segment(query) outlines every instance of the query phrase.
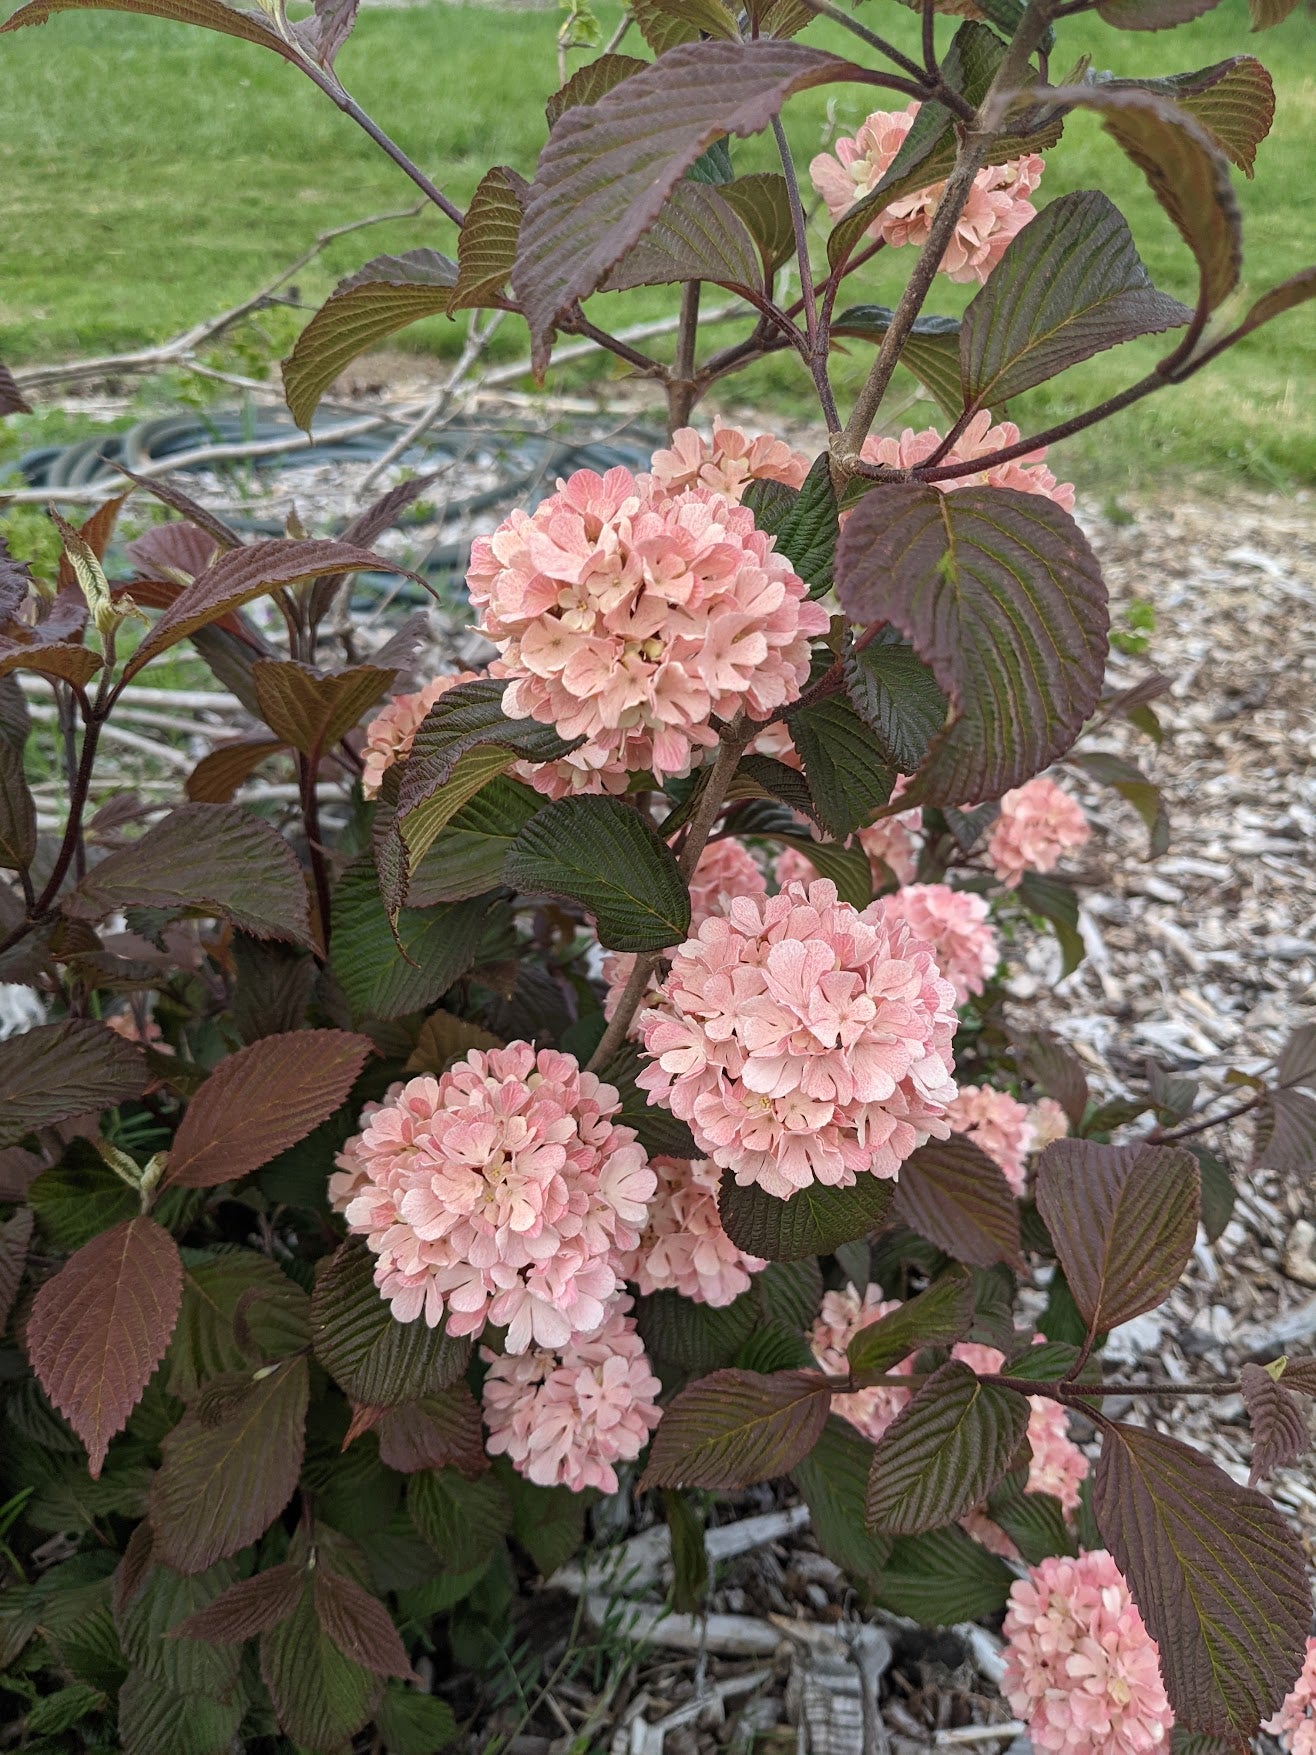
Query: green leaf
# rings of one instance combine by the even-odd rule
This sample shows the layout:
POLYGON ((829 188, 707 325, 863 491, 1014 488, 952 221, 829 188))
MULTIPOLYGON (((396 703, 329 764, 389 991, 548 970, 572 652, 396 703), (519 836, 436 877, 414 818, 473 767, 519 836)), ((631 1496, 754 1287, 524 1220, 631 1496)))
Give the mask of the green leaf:
POLYGON ((841 841, 871 820, 875 811, 889 801, 897 775, 888 762, 884 742, 859 714, 846 696, 835 693, 791 712, 786 722, 803 763, 811 794, 826 828, 841 841))
POLYGON ((737 813, 734 826, 740 837, 762 837, 795 849, 808 859, 819 875, 835 883, 840 898, 861 910, 871 902, 873 893, 871 866, 866 853, 858 845, 844 846, 834 842, 817 841, 800 831, 800 825, 791 812, 766 802, 751 802, 737 813))
POLYGON ((589 106, 570 109, 558 120, 542 153, 526 207, 512 283, 530 328, 536 372, 545 367, 552 330, 563 312, 598 288, 614 264, 652 225, 677 182, 712 142, 726 135, 748 136, 766 128, 792 93, 851 75, 850 63, 792 42, 692 42, 677 46, 589 106))
POLYGON ((450 818, 413 869, 407 891, 407 902, 411 908, 425 908, 436 903, 463 900, 495 889, 501 882, 503 861, 520 828, 543 806, 543 795, 508 777, 495 777, 450 818))
POLYGON ((617 54, 605 54, 594 61, 581 66, 561 88, 547 100, 546 117, 550 128, 571 108, 594 103, 623 80, 647 68, 649 63, 639 58, 617 54))
POLYGON ((869 1526, 890 1535, 917 1535, 952 1521, 981 1502, 1006 1472, 1025 1434, 1029 1415, 1028 1400, 1017 1392, 983 1383, 969 1367, 953 1360, 939 1368, 922 1386, 877 1442, 869 1479, 866 1513, 869 1526))
POLYGON ((1149 1429, 1104 1422, 1102 1450, 1094 1478, 1093 1507, 1101 1535, 1127 1580, 1148 1631, 1159 1647, 1161 1672, 1176 1718, 1190 1730, 1247 1737, 1280 1706, 1302 1667, 1311 1610, 1310 1586, 1301 1546, 1280 1514, 1259 1491, 1239 1486, 1208 1458, 1176 1440, 1149 1429))
POLYGON ((1200 1177, 1201 1222, 1207 1242, 1213 1244, 1220 1238, 1232 1217, 1236 1199, 1236 1191, 1227 1166, 1207 1148, 1194 1143, 1188 1147, 1198 1161, 1200 1177))
POLYGON ((702 32, 718 39, 729 39, 737 34, 729 12, 720 0, 641 0, 633 9, 636 22, 648 46, 659 56, 679 44, 699 41, 702 32))
POLYGON ((1079 909, 1077 893, 1071 885, 1059 879, 1032 871, 1024 873, 1015 891, 1016 898, 1024 908, 1046 920, 1052 927, 1062 953, 1062 978, 1073 972, 1083 960, 1086 949, 1079 928, 1079 909))
POLYGON ((899 1308, 856 1332, 848 1346, 849 1366, 857 1387, 867 1374, 881 1375, 896 1363, 926 1346, 948 1346, 963 1336, 974 1319, 973 1278, 963 1266, 953 1266, 923 1292, 901 1304, 899 1308))
POLYGON ((850 699, 859 715, 874 732, 885 764, 900 774, 914 774, 925 762, 934 739, 946 726, 949 704, 929 669, 892 629, 884 626, 867 646, 847 649, 844 669, 850 699))
POLYGON ((506 166, 494 166, 483 175, 470 201, 458 239, 458 273, 446 306, 449 316, 462 309, 496 308, 510 275, 514 261, 524 199, 529 186, 517 172, 506 166))
POLYGON ((209 1379, 254 1364, 286 1357, 309 1342, 309 1301, 306 1294, 267 1256, 249 1249, 233 1248, 208 1252, 186 1251, 183 1255, 183 1299, 167 1359, 167 1386, 169 1393, 186 1401, 194 1397, 209 1379), (254 1342, 259 1357, 251 1359, 238 1339, 237 1324, 239 1309, 245 1338, 254 1342))
POLYGON ((225 1703, 201 1696, 189 1697, 175 1691, 141 1669, 132 1669, 118 1694, 118 1732, 123 1755, 229 1755, 243 1714, 243 1702, 239 1697, 225 1703))
POLYGON ((690 926, 690 898, 673 854, 638 810, 608 797, 569 797, 543 807, 522 829, 504 861, 503 881, 528 893, 563 896, 580 903, 596 921, 599 941, 607 949, 638 952, 661 949, 683 941, 690 926))
POLYGON ((837 554, 837 595, 853 623, 889 622, 908 639, 950 701, 954 716, 907 794, 911 802, 951 805, 994 799, 1044 768, 1067 750, 1099 698, 1107 649, 1108 605, 1096 558, 1072 518, 1048 498, 996 488, 967 488, 945 495, 930 486, 877 486, 857 503, 842 533, 837 554))
POLYGON ((152 1566, 117 1617, 120 1639, 127 1659, 179 1697, 199 1696, 230 1703, 238 1694, 240 1651, 236 1645, 218 1645, 200 1638, 175 1636, 188 1618, 212 1605, 218 1597, 237 1581, 237 1570, 232 1560, 224 1560, 204 1572, 186 1577, 164 1566, 152 1566))
POLYGON ((793 1467, 792 1478, 809 1508, 813 1533, 820 1549, 864 1587, 875 1588, 892 1549, 888 1539, 869 1530, 865 1520, 866 1494, 874 1447, 845 1420, 830 1415, 813 1450, 793 1467))
POLYGON ((308 430, 323 393, 348 364, 401 329, 425 317, 447 313, 450 294, 458 283, 458 265, 438 252, 424 247, 396 256, 379 256, 342 281, 303 329, 282 369, 286 402, 297 424, 308 430))
POLYGON ((163 1443, 161 1467, 152 1480, 150 1508, 156 1559, 182 1573, 198 1573, 256 1540, 283 1510, 295 1489, 302 1461, 309 1380, 306 1359, 295 1357, 254 1380, 249 1373, 214 1379, 163 1443))
POLYGON ((1186 306, 1156 290, 1139 256, 1126 221, 1104 193, 1082 190, 1054 200, 1012 240, 996 269, 965 312, 961 340, 965 407, 995 407, 1101 351, 1137 337, 1186 325, 1193 314, 1186 306))
POLYGON ((736 209, 724 199, 720 189, 689 179, 679 182, 653 224, 609 272, 599 290, 612 292, 694 280, 710 282, 735 290, 757 292, 762 278, 762 263, 756 243, 736 209))
POLYGON ((739 1369, 760 1374, 770 1374, 782 1371, 812 1369, 816 1363, 811 1347, 799 1328, 770 1317, 760 1321, 736 1353, 732 1363, 739 1369))
POLYGON ((543 1578, 549 1578, 575 1556, 583 1542, 585 1513, 589 1496, 561 1486, 543 1487, 530 1482, 508 1466, 499 1471, 512 1506, 512 1534, 529 1555, 543 1578))
POLYGON ((409 1476, 406 1501, 408 1514, 419 1533, 452 1572, 463 1573, 484 1565, 514 1526, 513 1507, 498 1472, 489 1472, 470 1482, 452 1467, 436 1471, 423 1471, 409 1476))
POLYGON ((823 1284, 821 1268, 814 1258, 791 1262, 772 1262, 752 1276, 750 1289, 746 1296, 756 1299, 763 1318, 782 1323, 799 1334, 811 1328, 822 1298, 823 1284))
POLYGON ((470 969, 485 928, 490 904, 487 894, 428 908, 404 908, 396 918, 397 941, 391 930, 371 854, 363 853, 347 868, 334 890, 331 905, 333 927, 329 969, 343 991, 354 1020, 391 1019, 428 1008, 470 969))
POLYGON ((471 1352, 469 1339, 449 1337, 442 1328, 432 1329, 421 1319, 408 1323, 398 1322, 374 1283, 374 1258, 361 1240, 348 1240, 320 1270, 310 1304, 311 1335, 316 1358, 353 1403, 373 1407, 392 1406, 441 1392, 463 1375, 471 1352))
POLYGON ((1169 847, 1170 825, 1160 788, 1150 781, 1137 764, 1108 751, 1076 752, 1070 759, 1094 780, 1112 788, 1135 809, 1147 828, 1149 839, 1148 858, 1156 858, 1165 853, 1169 847))
POLYGON ((1191 1254, 1196 1235, 1199 1203, 1199 1171, 1195 1158, 1182 1147, 1141 1145, 1117 1147, 1070 1139, 1054 1142, 1041 1154, 1036 1173, 1036 1199, 1075 1302, 1092 1332, 1107 1331, 1160 1304, 1176 1286, 1191 1254))
POLYGON ((37 825, 35 804, 25 777, 21 750, 6 738, 0 738, 0 870, 23 871, 31 865, 37 846, 37 825))
POLYGON ((866 1235, 881 1226, 893 1202, 894 1183, 869 1175, 861 1176, 851 1188, 832 1188, 816 1183, 785 1200, 769 1195, 756 1185, 738 1186, 730 1169, 723 1172, 719 1196, 720 1217, 729 1238, 747 1253, 780 1263, 830 1253, 839 1245, 866 1235))
POLYGON ((918 1148, 900 1168, 892 1217, 912 1228, 958 1260, 980 1268, 1018 1261, 1021 1247, 1018 1205, 997 1163, 965 1136, 953 1135, 945 1141, 933 1140, 918 1148))
MULTIPOLYGON (((960 319, 926 314, 917 318, 900 352, 899 362, 924 386, 950 420, 958 419, 964 408, 960 363, 960 319)), ((889 306, 862 304, 845 309, 833 322, 830 335, 882 343, 895 313, 889 306)))
POLYGON ((732 1369, 718 1371, 683 1390, 667 1409, 652 1443, 640 1490, 656 1486, 725 1488, 746 1486, 786 1474, 813 1448, 826 1422, 832 1393, 820 1376, 811 1372, 787 1372, 763 1375, 732 1369))
POLYGON ((1036 1565, 1046 1558, 1061 1555, 1072 1558, 1078 1555, 1078 1542, 1067 1524, 1062 1504, 1052 1495, 1025 1491, 1026 1474, 1011 1474, 1002 1481, 987 1499, 987 1514, 1013 1541, 1027 1564, 1036 1565))
POLYGON ((720 187, 719 193, 745 223, 761 254, 765 277, 769 276, 795 253, 794 231, 785 177, 778 173, 760 172, 737 178, 720 187))
POLYGON ((616 1089, 622 1106, 613 1121, 633 1128, 648 1155, 690 1159, 702 1156, 687 1125, 661 1105, 650 1103, 647 1093, 636 1086, 636 1077, 648 1062, 634 1044, 627 1042, 621 1045, 606 1064, 596 1069, 598 1079, 616 1089))
POLYGON ((895 1540, 874 1596, 878 1605, 927 1625, 946 1625, 996 1614, 1005 1606, 1015 1575, 1002 1561, 955 1526, 895 1540))
POLYGON ((259 1665, 282 1731, 298 1745, 312 1751, 336 1752, 368 1721, 381 1694, 382 1684, 370 1671, 343 1655, 320 1622, 310 1584, 304 1588, 299 1604, 290 1617, 261 1636, 259 1665))
POLYGON ((810 597, 822 596, 832 585, 836 544, 839 532, 838 506, 827 453, 816 458, 798 492, 771 482, 752 483, 743 500, 754 512, 757 526, 775 537, 777 550, 784 554, 809 588, 810 597))
POLYGON ((110 1107, 142 1093, 149 1075, 142 1052, 98 1021, 67 1019, 34 1027, 0 1042, 0 1148, 15 1145, 30 1133, 76 1115, 110 1107))
POLYGON ((37 1700, 26 1715, 25 1728, 29 1736, 38 1735, 57 1736, 67 1731, 82 1720, 105 1707, 105 1696, 101 1691, 85 1683, 75 1682, 37 1700))
POLYGON ((277 938, 310 945, 311 935, 306 886, 292 849, 271 826, 237 805, 191 803, 173 810, 132 844, 111 853, 91 868, 63 905, 66 913, 81 919, 97 919, 121 909, 136 907, 177 910, 224 918, 257 938, 277 938))
POLYGON ((697 1304, 673 1291, 661 1291, 636 1298, 635 1317, 638 1331, 651 1358, 689 1373, 700 1373, 731 1365, 763 1317, 752 1288, 728 1306, 718 1307, 697 1304))
POLYGON ((376 1711, 375 1723, 388 1755, 435 1755, 458 1737, 458 1727, 451 1708, 444 1699, 390 1682, 376 1711))

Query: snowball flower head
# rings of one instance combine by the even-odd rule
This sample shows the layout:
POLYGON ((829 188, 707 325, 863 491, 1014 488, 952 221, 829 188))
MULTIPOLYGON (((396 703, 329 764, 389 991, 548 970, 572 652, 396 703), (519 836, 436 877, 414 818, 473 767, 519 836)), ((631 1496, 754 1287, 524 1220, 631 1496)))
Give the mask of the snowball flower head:
POLYGON ((636 1459, 662 1416, 656 1400, 662 1386, 652 1371, 633 1320, 627 1314, 630 1300, 623 1295, 613 1302, 603 1326, 592 1336, 573 1341, 558 1351, 538 1350, 517 1356, 483 1353, 490 1366, 481 1390, 489 1453, 507 1455, 518 1472, 540 1486, 562 1485, 578 1492, 592 1487, 609 1494, 619 1489, 614 1464, 636 1459))
POLYGON ((939 969, 955 989, 957 1005, 982 992, 986 981, 993 974, 1000 959, 999 938, 990 920, 988 903, 981 896, 940 884, 910 885, 885 898, 884 905, 888 919, 902 919, 914 936, 930 946, 939 969))
MULTIPOLYGON (((884 1300, 879 1286, 869 1284, 862 1297, 853 1286, 826 1293, 810 1336, 810 1345, 820 1368, 834 1376, 849 1372, 847 1349, 853 1336, 900 1307, 900 1300, 884 1300)), ((876 1443, 909 1398, 907 1391, 887 1386, 870 1386, 849 1394, 834 1395, 832 1405, 834 1411, 853 1425, 865 1436, 876 1443)), ((907 1375, 913 1372, 914 1360, 912 1356, 888 1368, 891 1374, 907 1375)))
POLYGON ((1090 827, 1079 804, 1048 776, 1039 776, 1006 793, 1000 802, 1000 813, 992 827, 985 852, 996 876, 1008 888, 1017 887, 1025 871, 1050 872, 1065 853, 1081 848, 1090 837, 1090 827))
POLYGON ((374 1280, 400 1322, 423 1317, 433 1327, 445 1316, 451 1334, 479 1334, 487 1323, 507 1326, 507 1352, 564 1345, 599 1328, 618 1286, 615 1254, 637 1247, 657 1181, 632 1130, 613 1121, 621 1106, 617 1093, 566 1054, 515 1041, 502 1050, 473 1051, 442 1075, 413 1078, 366 1120, 352 1155, 365 1180, 346 1206, 348 1228, 365 1237, 377 1260, 374 1280))
POLYGON ((572 755, 534 770, 534 785, 554 797, 573 791, 622 791, 628 772, 650 771, 660 780, 685 774, 717 740, 714 720, 728 720, 743 708, 750 719, 763 719, 797 699, 809 670, 809 637, 827 631, 828 613, 807 598, 805 585, 747 510, 725 495, 700 486, 673 493, 617 467, 604 476, 578 471, 531 514, 516 510, 492 537, 475 541, 467 582, 480 629, 501 651, 492 673, 509 678, 503 711, 554 725, 563 738, 586 740, 572 755))
POLYGON ((418 729, 435 703, 448 691, 459 684, 477 680, 477 672, 467 671, 437 677, 415 693, 395 696, 368 724, 363 752, 362 791, 367 800, 377 796, 385 773, 389 768, 409 755, 418 729))
POLYGON ((739 503, 752 480, 770 480, 799 489, 808 473, 809 459, 783 441, 767 433, 748 438, 741 430, 715 420, 711 441, 703 438, 694 427, 681 428, 672 435, 671 447, 653 453, 652 478, 658 487, 673 492, 696 486, 712 489, 739 503))
MULTIPOLYGON (((1040 447, 1018 458, 972 473, 931 483, 944 493, 971 486, 992 486, 1048 497, 1068 512, 1073 512, 1076 491, 1071 483, 1059 483, 1044 462, 1046 447, 1040 447)), ((890 468, 910 469, 926 463, 942 442, 942 435, 931 427, 917 433, 907 427, 898 438, 869 436, 860 449, 864 460, 890 468)), ((942 465, 964 463, 1016 444, 1021 436, 1019 427, 1009 420, 993 425, 989 410, 980 410, 941 461, 942 465)))
POLYGON ((1026 1721, 1034 1749, 1076 1755, 1142 1755, 1167 1747, 1173 1716, 1159 1670, 1158 1651, 1111 1555, 1099 1550, 1074 1558, 1048 1557, 1012 1586, 1003 1629, 1006 1641, 1003 1692, 1013 1712, 1026 1721))
POLYGON ((1029 1112, 1029 1123, 1030 1129, 1027 1149, 1030 1154, 1040 1153, 1049 1144, 1068 1137, 1070 1132, 1069 1118, 1061 1104, 1053 1098, 1044 1096, 1036 1100, 1029 1112))
POLYGON ((676 950, 661 992, 664 1003, 640 1014, 644 1045, 653 1062, 638 1076, 641 1087, 688 1124, 702 1150, 744 1185, 756 1184, 781 1199, 814 1182, 849 1187, 862 1172, 893 1178, 904 1160, 931 1137, 947 1137, 946 1107, 954 1096, 951 1041, 955 1027, 954 990, 940 975, 931 953, 899 922, 886 921, 880 902, 861 913, 840 899, 830 880, 794 884, 769 899, 739 897, 676 950))
MULTIPOLYGON (((701 855, 689 884, 692 932, 713 915, 725 912, 731 900, 738 895, 761 896, 766 894, 766 883, 762 872, 744 842, 728 837, 708 844, 701 855)), ((605 1016, 610 1020, 634 968, 635 953, 608 953, 603 960, 601 972, 608 988, 604 1001, 605 1016)), ((656 992, 656 979, 650 986, 656 992)))
POLYGON ((719 1170, 707 1158, 689 1161, 658 1157, 651 1162, 659 1183, 650 1211, 648 1223, 637 1249, 619 1260, 619 1268, 624 1278, 635 1283, 642 1295, 672 1289, 695 1302, 717 1307, 728 1305, 749 1288, 751 1274, 761 1271, 768 1263, 741 1250, 723 1230, 718 1204, 719 1170))
POLYGON ((382 1102, 367 1101, 358 1117, 358 1132, 349 1137, 335 1157, 336 1171, 329 1176, 327 1187, 328 1202, 336 1213, 345 1214, 351 1201, 366 1189, 371 1180, 369 1162, 362 1150, 362 1132, 385 1105, 396 1102, 404 1088, 404 1081, 394 1081, 387 1089, 382 1102))
MULTIPOLYGON (((1031 154, 979 171, 938 270, 957 283, 985 282, 1012 239, 1037 215, 1028 197, 1038 186, 1046 165, 1040 156, 1031 154)), ((834 156, 826 152, 815 157, 810 166, 811 181, 836 220, 879 183, 898 153, 921 107, 915 101, 905 111, 871 113, 853 137, 838 138, 834 156)), ((867 235, 892 247, 924 244, 945 187, 943 180, 885 205, 867 228, 867 235)))
POLYGON ((1025 1158, 1031 1146, 1031 1111, 1008 1093, 983 1085, 961 1084, 947 1112, 952 1130, 969 1138, 999 1165, 1015 1194, 1023 1194, 1026 1177, 1025 1158))
POLYGON ((1304 1665, 1296 1683, 1277 1714, 1261 1727, 1271 1734, 1279 1737, 1287 1755, 1316 1755, 1316 1638, 1308 1638, 1304 1665))

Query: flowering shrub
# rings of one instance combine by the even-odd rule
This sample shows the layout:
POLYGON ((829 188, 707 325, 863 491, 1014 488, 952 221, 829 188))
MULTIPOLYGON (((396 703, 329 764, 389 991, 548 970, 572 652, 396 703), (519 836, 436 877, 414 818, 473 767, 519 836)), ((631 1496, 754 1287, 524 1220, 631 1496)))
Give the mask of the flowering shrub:
MULTIPOLYGON (((172 485, 155 489, 177 516, 131 547, 132 580, 106 576, 118 500, 66 523, 56 578, 0 553, 0 981, 27 986, 46 1020, 0 1043, 0 1311, 4 1316, 0 1640, 27 1747, 187 1748, 438 1749, 457 1735, 448 1695, 479 1721, 473 1651, 503 1654, 516 1583, 558 1572, 593 1537, 666 1517, 685 1576, 705 1576, 696 1495, 777 1483, 867 1604, 946 1623, 1004 1615, 1006 1699, 1041 1750, 1152 1751, 1177 1727, 1236 1744, 1268 1721, 1298 1755, 1311 1746, 1310 1586, 1302 1547, 1257 1482, 1303 1453, 1316 1359, 1247 1363, 1236 1382, 1123 1381, 1104 1367, 1104 1338, 1172 1294, 1206 1215, 1223 1227, 1234 1193, 1210 1129, 1255 1111, 1255 1163, 1309 1172, 1316 1138, 1316 1035, 1301 1030, 1229 1110, 1152 1067, 1143 1101, 1095 1103, 1076 1055, 1007 1012, 998 975, 1031 933, 1054 931, 1059 969, 1075 965, 1086 818, 1064 775, 1110 784, 1165 834, 1152 781, 1091 738, 1120 713, 1144 724, 1148 687, 1106 696, 1107 593, 1047 447, 1180 381, 1314 293, 1313 271, 1244 303, 1229 162, 1248 172, 1271 119, 1269 76, 1250 54, 1169 81, 1089 74, 1080 3, 999 1, 966 19, 926 6, 918 61, 839 9, 648 0, 636 17, 653 58, 605 52, 556 93, 538 166, 491 168, 464 212, 359 108, 334 71, 354 5, 241 12, 214 0, 114 0, 223 31, 289 61, 380 143, 456 240, 367 263, 308 322, 283 369, 289 408, 305 426, 343 363, 417 316, 495 309, 524 319, 539 373, 564 335, 608 349, 665 392, 669 437, 645 472, 578 473, 474 543, 467 583, 476 621, 498 651, 486 671, 419 677, 404 634, 363 664, 335 667, 327 617, 344 578, 396 566, 369 546, 424 484, 399 484, 339 537, 248 541, 172 485), (264 727, 197 763, 177 804, 137 799, 93 815, 100 742, 128 685, 186 639, 264 727), (1144 173, 1198 266, 1192 307, 1154 289, 1123 217, 1098 190, 1030 200, 1078 110, 1144 173), (737 175, 738 138, 764 131, 798 90, 847 82, 900 95, 812 167, 832 223, 810 230, 784 131, 780 171, 737 175), (789 349, 815 386, 827 444, 812 461, 779 435, 690 425, 708 387, 749 361, 789 349), (1105 347, 1170 332, 1160 363, 1111 402, 1031 432, 991 415, 1105 347), (1145 1420, 1146 1397, 1239 1392, 1253 1427, 1251 1484, 1145 1420), (645 354, 585 313, 594 292, 681 286, 672 358, 645 354), (16 674, 55 695, 68 765, 68 813, 50 834, 29 784, 29 713, 16 674), (943 406, 943 430, 873 433, 898 363, 943 406), (909 282, 897 308, 837 305, 878 248, 908 246, 909 282), (874 348, 870 374, 843 417, 829 373, 833 341, 874 348), (296 803, 261 812, 235 799, 258 761, 280 761, 296 803), (744 304, 743 333, 715 346, 699 327, 701 282, 744 304), (816 9, 852 31, 852 59, 799 40, 816 9), (975 288, 961 319, 922 313, 940 273, 975 288), (246 609, 274 597, 289 635, 277 649, 246 609)), ((1201 6, 1126 0, 1096 8, 1117 29, 1169 27, 1201 6)), ((0 35, 78 3, 28 0, 0 35)))

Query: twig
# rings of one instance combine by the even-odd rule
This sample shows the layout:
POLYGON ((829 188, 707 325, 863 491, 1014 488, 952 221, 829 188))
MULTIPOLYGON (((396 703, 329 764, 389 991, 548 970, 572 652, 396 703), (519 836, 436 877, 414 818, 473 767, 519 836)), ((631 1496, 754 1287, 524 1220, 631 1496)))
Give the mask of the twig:
POLYGON ((804 0, 810 9, 833 20, 922 84, 927 82, 924 70, 913 60, 905 55, 892 44, 863 25, 831 0, 804 0))
POLYGON ((481 330, 478 323, 478 313, 472 313, 463 350, 440 391, 370 468, 357 487, 357 495, 364 495, 384 471, 395 462, 446 412, 472 366, 480 357, 506 313, 500 310, 494 312, 488 324, 481 330))
POLYGON ((302 71, 387 154, 434 205, 459 227, 464 223, 465 215, 429 178, 348 93, 334 75, 304 59, 298 63, 302 71))

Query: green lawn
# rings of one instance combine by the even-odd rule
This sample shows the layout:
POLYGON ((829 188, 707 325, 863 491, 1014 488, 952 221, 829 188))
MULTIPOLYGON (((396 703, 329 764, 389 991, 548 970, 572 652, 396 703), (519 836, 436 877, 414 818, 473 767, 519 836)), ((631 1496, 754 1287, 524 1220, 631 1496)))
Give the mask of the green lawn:
MULTIPOLYGON (((261 49, 197 30, 125 16, 66 15, 0 42, 0 357, 13 364, 151 343, 243 296, 322 230, 372 211, 408 205, 412 187, 357 129, 290 67, 261 49)), ((489 163, 506 161, 530 176, 545 130, 541 102, 557 82, 554 37, 560 14, 435 5, 366 11, 339 69, 359 100, 456 199, 464 201, 489 163)), ((1316 326, 1310 306, 1283 319, 1191 385, 1143 403, 1057 458, 1075 477, 1114 491, 1167 468, 1283 485, 1316 479, 1316 326)), ((1260 151, 1256 183, 1239 182, 1253 290, 1283 278, 1314 257, 1311 142, 1316 124, 1316 16, 1305 6, 1273 34, 1249 36, 1244 0, 1229 0, 1192 26, 1155 34, 1118 33, 1085 16, 1064 22, 1051 65, 1062 69, 1082 52, 1121 74, 1198 68, 1240 51, 1257 51, 1273 70, 1279 95, 1278 124, 1260 151)), ((1041 198, 1088 186, 1106 189, 1126 212, 1157 283, 1183 297, 1193 290, 1192 260, 1140 178, 1089 118, 1075 118, 1052 157, 1041 198)), ((1157 356, 1153 342, 1105 355, 1023 400, 1014 412, 1036 427, 1122 387, 1157 356)), ((341 241, 300 283, 308 303, 369 255, 421 243, 452 249, 447 222, 426 217, 341 241)), ((856 87, 810 92, 791 105, 786 120, 802 166, 818 148, 829 112, 851 130, 867 109, 856 87)), ((797 369, 783 357, 733 380, 735 399, 797 415, 809 407, 797 369)), ((852 298, 892 300, 910 263, 910 252, 890 252, 854 279, 852 298)), ((661 291, 595 300, 593 315, 618 324, 670 308, 661 291)), ((911 47, 918 21, 900 4, 866 6, 866 20, 911 47)), ((447 351, 460 344, 461 327, 438 321, 412 333, 408 344, 447 351)), ((772 164, 764 137, 736 145, 739 170, 772 164)), ((843 396, 866 368, 866 350, 856 348, 835 373, 843 396)), ((959 311, 965 292, 940 281, 928 308, 959 311)), ((503 358, 523 351, 524 331, 509 322, 498 339, 503 358)), ((809 40, 850 45, 845 33, 826 25, 809 40)), ((620 14, 600 4, 605 30, 620 14)))

